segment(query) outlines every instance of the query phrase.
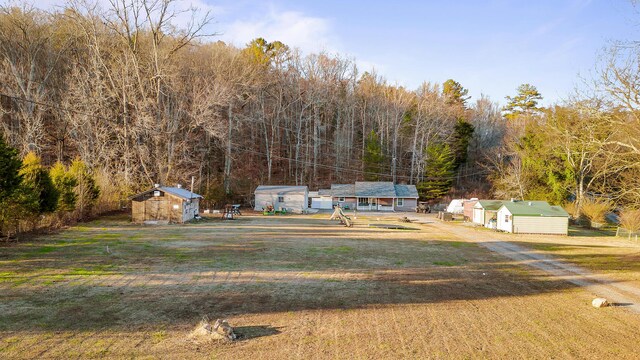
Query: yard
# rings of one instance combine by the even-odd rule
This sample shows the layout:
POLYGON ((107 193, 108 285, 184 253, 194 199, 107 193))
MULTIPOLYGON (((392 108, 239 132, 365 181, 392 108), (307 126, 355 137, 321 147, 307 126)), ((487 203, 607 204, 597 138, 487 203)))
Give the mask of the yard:
MULTIPOLYGON (((411 230, 390 230, 366 226, 378 220, 359 217, 354 228, 345 228, 320 216, 261 217, 246 216, 234 221, 211 220, 182 226, 139 226, 130 224, 126 218, 106 218, 31 241, 0 248, 0 358, 127 358, 134 357, 167 358, 393 358, 636 358, 640 334, 640 316, 620 306, 594 310, 589 304, 594 295, 575 285, 495 254, 475 242, 444 231, 440 224, 410 224, 411 230), (228 319, 241 337, 237 342, 206 342, 189 336, 203 316, 228 319)), ((541 248, 552 245, 538 239, 528 245, 541 248)))

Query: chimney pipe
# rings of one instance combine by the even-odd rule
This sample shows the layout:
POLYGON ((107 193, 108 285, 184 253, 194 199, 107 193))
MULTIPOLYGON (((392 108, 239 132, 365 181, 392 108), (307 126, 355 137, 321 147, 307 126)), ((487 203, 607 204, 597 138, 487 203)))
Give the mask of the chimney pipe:
POLYGON ((156 183, 154 184, 154 188, 159 188, 160 186, 160 184, 156 183))
POLYGON ((182 185, 180 184, 176 184, 177 189, 178 188, 182 188, 182 185))

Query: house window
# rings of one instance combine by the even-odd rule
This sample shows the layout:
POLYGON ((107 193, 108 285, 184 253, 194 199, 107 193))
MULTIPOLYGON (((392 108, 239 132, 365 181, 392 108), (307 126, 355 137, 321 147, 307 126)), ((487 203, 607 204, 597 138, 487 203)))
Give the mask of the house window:
POLYGON ((402 198, 398 198, 397 201, 397 206, 404 206, 404 199, 402 198))
POLYGON ((154 197, 157 197, 161 196, 161 192, 159 191, 154 191, 153 194, 154 197))
POLYGON ((358 206, 369 206, 369 198, 358 198, 358 206))
POLYGON ((505 222, 509 222, 510 218, 508 214, 505 214, 505 222))
POLYGON ((339 197, 338 200, 340 202, 345 202, 345 197, 339 197))
POLYGON ((283 201, 284 203, 284 196, 278 196, 278 202, 282 203, 283 201))

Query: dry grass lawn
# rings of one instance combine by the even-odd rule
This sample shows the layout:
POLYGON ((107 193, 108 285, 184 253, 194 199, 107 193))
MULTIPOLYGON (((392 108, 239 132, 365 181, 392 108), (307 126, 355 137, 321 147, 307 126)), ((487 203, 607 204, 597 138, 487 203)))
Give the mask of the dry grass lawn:
POLYGON ((32 241, 0 248, 0 358, 209 358, 232 359, 345 358, 366 359, 397 358, 637 358, 640 335, 640 316, 619 307, 595 309, 590 306, 591 294, 571 284, 510 261, 468 241, 461 241, 431 225, 409 225, 417 230, 390 230, 368 227, 369 220, 359 218, 351 229, 318 217, 255 217, 226 222, 215 220, 182 226, 135 226, 120 218, 107 218, 32 241), (212 319, 226 317, 242 338, 234 343, 196 341, 188 336, 204 315, 212 319))

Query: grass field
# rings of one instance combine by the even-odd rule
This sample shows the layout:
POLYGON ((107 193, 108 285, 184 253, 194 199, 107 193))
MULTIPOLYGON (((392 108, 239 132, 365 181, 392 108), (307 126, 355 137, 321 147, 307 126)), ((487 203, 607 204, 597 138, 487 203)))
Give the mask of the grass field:
MULTIPOLYGON (((231 359, 342 358, 370 359, 375 358, 637 358, 640 335, 640 316, 619 307, 595 309, 590 306, 592 295, 580 288, 494 254, 469 239, 460 239, 429 225, 410 224, 415 230, 390 230, 368 227, 368 219, 359 218, 353 228, 345 228, 320 217, 244 217, 231 223, 214 220, 182 226, 134 226, 122 218, 107 218, 27 242, 0 248, 0 358, 227 358, 231 359), (227 318, 242 338, 234 343, 197 341, 189 336, 202 317, 227 318)), ((539 240, 530 246, 552 246, 539 240)))

